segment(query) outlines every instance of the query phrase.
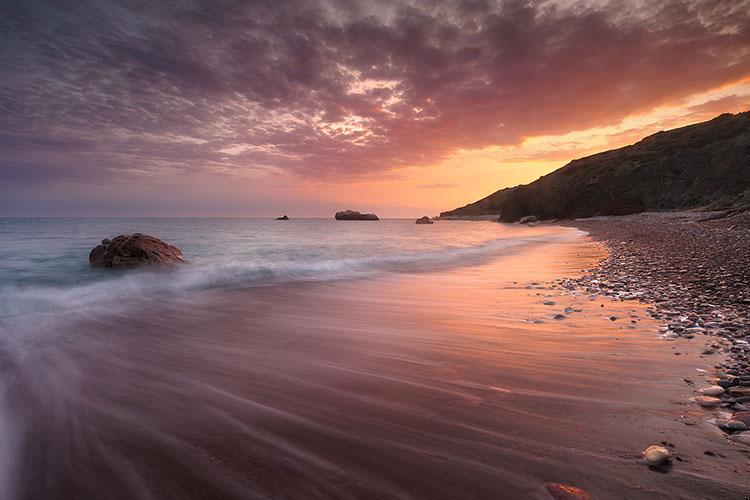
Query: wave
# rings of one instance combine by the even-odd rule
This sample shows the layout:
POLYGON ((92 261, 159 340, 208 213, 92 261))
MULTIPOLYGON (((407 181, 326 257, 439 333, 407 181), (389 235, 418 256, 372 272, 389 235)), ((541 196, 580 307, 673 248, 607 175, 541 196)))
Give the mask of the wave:
POLYGON ((210 289, 266 286, 281 283, 311 281, 327 281, 362 278, 386 272, 397 273, 418 273, 483 263, 500 254, 516 250, 526 245, 570 238, 564 234, 548 235, 541 236, 497 239, 473 246, 449 247, 438 250, 408 252, 345 258, 309 260, 281 256, 276 260, 249 259, 244 261, 228 260, 212 263, 208 258, 174 270, 100 271, 112 275, 103 280, 68 286, 0 286, 0 319, 18 318, 31 314, 52 314, 97 309, 106 304, 107 309, 139 300, 210 289))

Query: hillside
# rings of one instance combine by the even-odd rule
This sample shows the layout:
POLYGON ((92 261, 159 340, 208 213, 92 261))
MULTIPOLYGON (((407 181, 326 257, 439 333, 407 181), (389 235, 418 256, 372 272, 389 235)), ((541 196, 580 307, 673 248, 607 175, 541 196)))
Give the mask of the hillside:
POLYGON ((460 208, 441 213, 442 218, 456 218, 495 215, 502 221, 513 222, 526 215, 534 215, 542 219, 560 219, 704 207, 721 207, 750 202, 750 112, 723 114, 709 121, 651 135, 632 145, 575 160, 529 184, 499 190, 485 198, 460 208))

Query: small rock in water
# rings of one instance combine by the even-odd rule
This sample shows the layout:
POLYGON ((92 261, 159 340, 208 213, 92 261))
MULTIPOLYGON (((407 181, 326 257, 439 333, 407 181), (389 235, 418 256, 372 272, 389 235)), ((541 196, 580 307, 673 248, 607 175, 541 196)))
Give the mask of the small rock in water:
POLYGON ((585 490, 574 486, 557 483, 547 482, 544 486, 547 493, 555 500, 593 500, 593 496, 585 490))
POLYGON ((553 319, 558 320, 562 320, 566 318, 566 316, 562 314, 555 314, 557 315, 553 316, 553 319))
POLYGON ((699 390, 700 393, 706 396, 718 396, 724 393, 725 391, 723 387, 716 385, 706 387, 699 390))
POLYGON ((544 305, 551 306, 555 305, 555 302, 551 300, 545 300, 543 303, 544 305))
POLYGON ((643 450, 643 456, 648 465, 654 466, 662 464, 668 461, 671 457, 671 452, 666 448, 662 446, 658 445, 652 445, 643 450))
POLYGON ((696 403, 703 407, 714 407, 720 405, 723 401, 720 399, 715 397, 703 396, 699 396, 695 398, 696 403))
POLYGON ((611 316, 608 318, 612 321, 616 321, 618 318, 615 316, 611 316))

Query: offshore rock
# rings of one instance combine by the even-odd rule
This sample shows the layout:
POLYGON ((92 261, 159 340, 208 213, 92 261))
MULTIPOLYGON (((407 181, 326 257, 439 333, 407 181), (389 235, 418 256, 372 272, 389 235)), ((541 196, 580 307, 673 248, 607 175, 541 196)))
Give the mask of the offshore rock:
POLYGON ((106 239, 102 240, 101 244, 92 249, 89 256, 89 261, 92 267, 107 267, 122 268, 137 267, 147 265, 167 265, 183 263, 184 259, 180 249, 164 242, 155 237, 139 233, 134 233, 130 235, 120 235, 110 240, 106 239))
POLYGON ((377 221, 379 220, 378 216, 369 212, 364 214, 357 211, 349 210, 345 211, 340 211, 335 214, 335 220, 356 220, 377 221))

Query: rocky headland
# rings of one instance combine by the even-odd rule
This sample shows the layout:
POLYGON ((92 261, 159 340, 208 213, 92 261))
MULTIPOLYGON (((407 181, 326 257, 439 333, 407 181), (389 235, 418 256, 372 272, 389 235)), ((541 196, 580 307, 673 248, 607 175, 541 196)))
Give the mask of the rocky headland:
POLYGON ((150 265, 166 265, 183 263, 184 259, 180 249, 172 245, 166 243, 155 237, 139 233, 135 233, 128 235, 119 235, 112 239, 105 239, 98 245, 92 249, 89 255, 89 264, 94 267, 121 268, 129 268, 150 265))
POLYGON ((710 121, 651 135, 632 145, 575 160, 555 171, 529 184, 499 190, 483 199, 460 208, 441 213, 441 218, 473 218, 481 216, 493 216, 503 222, 514 222, 526 216, 534 216, 542 220, 612 215, 622 215, 653 211, 680 210, 701 207, 723 208, 750 203, 750 112, 735 114, 723 114, 710 121))

